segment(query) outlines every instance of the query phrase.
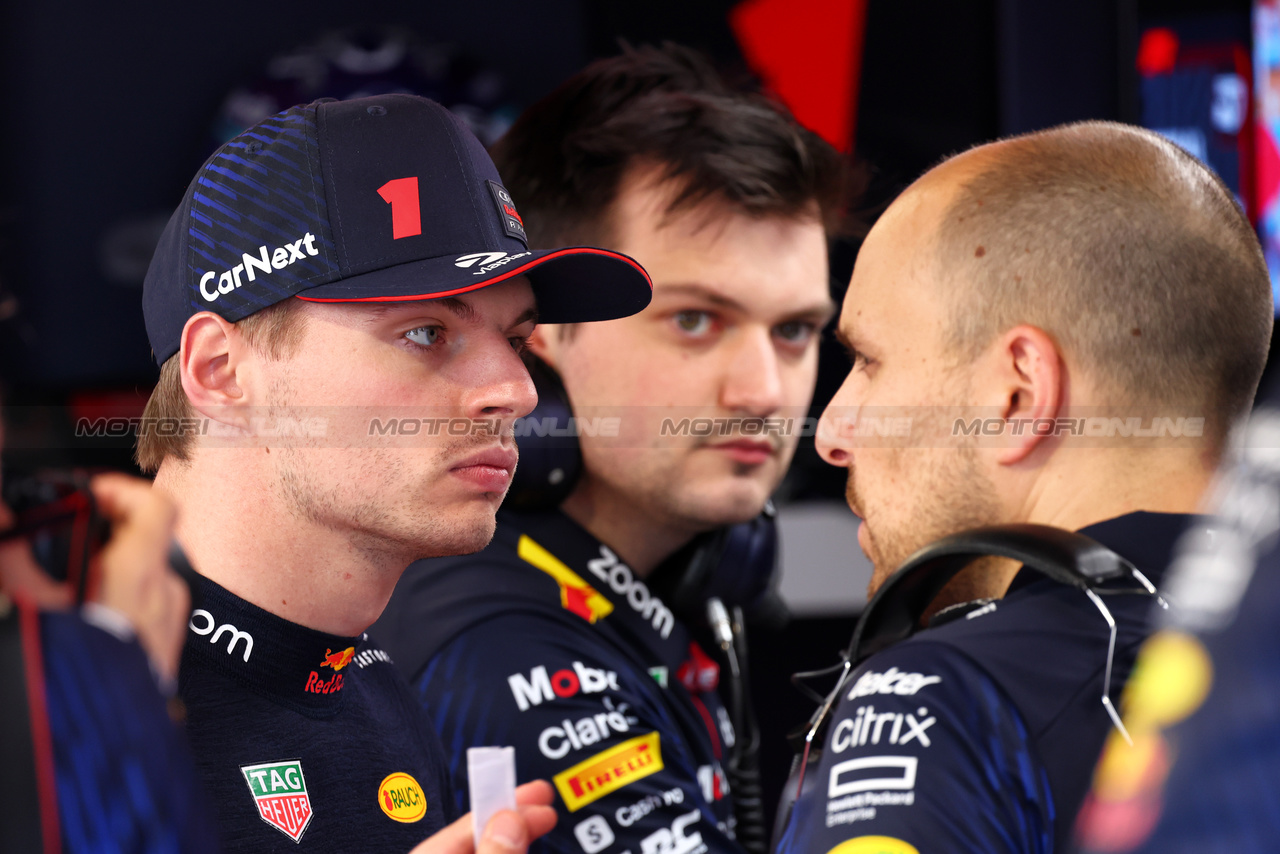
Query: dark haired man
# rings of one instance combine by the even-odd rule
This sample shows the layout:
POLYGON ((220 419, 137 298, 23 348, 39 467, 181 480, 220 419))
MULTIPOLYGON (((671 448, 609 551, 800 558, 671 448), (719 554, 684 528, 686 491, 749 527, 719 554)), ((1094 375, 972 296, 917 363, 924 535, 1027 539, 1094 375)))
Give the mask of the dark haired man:
POLYGON ((591 65, 521 116, 493 152, 539 247, 587 240, 637 257, 654 277, 654 299, 647 310, 627 320, 582 326, 539 327, 531 349, 560 375, 578 423, 616 423, 616 431, 581 430, 582 474, 560 507, 541 512, 502 512, 494 544, 475 557, 429 562, 410 568, 378 629, 400 666, 406 668, 453 755, 453 772, 461 780, 466 745, 515 744, 520 778, 553 777, 560 795, 561 822, 547 843, 556 850, 585 852, 738 850, 726 773, 736 734, 716 692, 717 668, 653 583, 714 533, 757 517, 785 472, 800 431, 750 432, 768 420, 794 426, 807 411, 817 369, 817 335, 830 316, 825 227, 838 214, 841 162, 837 154, 768 99, 734 90, 692 51, 671 47, 635 49, 591 65), (702 437, 662 427, 698 419, 729 426, 702 437))
MULTIPOLYGON (((823 417, 817 446, 828 463, 848 468, 848 502, 863 520, 858 540, 874 564, 873 592, 915 551, 938 538, 981 525, 1032 522, 1080 532, 1113 550, 1158 583, 1180 531, 1204 500, 1233 420, 1248 411, 1267 353, 1273 324, 1270 280, 1255 235, 1227 189, 1204 165, 1160 136, 1121 124, 1082 123, 985 145, 946 161, 913 184, 879 219, 860 250, 838 329, 855 365, 823 417), (864 440, 857 424, 869 414, 912 417, 911 442, 888 447, 864 440)), ((1130 579, 1101 592, 1119 633, 1109 685, 1108 622, 1084 592, 1002 563, 978 563, 946 587, 934 606, 969 604, 935 616, 927 629, 866 659, 838 688, 798 800, 781 830, 779 852, 1016 852, 1065 850, 1100 749, 1113 724, 1101 699, 1118 698, 1155 602, 1130 579)))
MULTIPOLYGON (((619 254, 586 248, 529 251, 520 219, 483 148, 458 119, 434 102, 404 94, 299 105, 265 120, 221 147, 198 172, 163 235, 144 284, 145 326, 163 374, 150 408, 169 419, 147 427, 182 440, 139 448, 144 462, 158 466, 155 485, 180 506, 179 538, 205 577, 183 654, 180 682, 196 764, 214 801, 226 850, 405 851, 442 827, 454 807, 440 746, 387 655, 363 633, 382 610, 400 573, 415 559, 475 550, 487 544, 516 460, 510 424, 534 406, 534 389, 519 354, 539 315, 575 321, 617 317, 642 308, 651 294, 642 268, 619 254), (373 425, 425 413, 448 421, 449 434, 402 441, 373 425)), ((549 792, 544 783, 541 808, 495 817, 485 838, 490 849, 517 849, 550 826, 549 792)), ((469 850, 469 827, 457 825, 431 839, 438 849, 469 850)))

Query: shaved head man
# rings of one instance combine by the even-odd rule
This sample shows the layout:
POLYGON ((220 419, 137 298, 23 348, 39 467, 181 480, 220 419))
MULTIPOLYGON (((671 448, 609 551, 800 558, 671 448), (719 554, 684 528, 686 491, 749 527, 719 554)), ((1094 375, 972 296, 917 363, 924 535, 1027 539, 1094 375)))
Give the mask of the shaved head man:
MULTIPOLYGON (((824 416, 817 445, 827 462, 847 468, 849 506, 863 519, 858 541, 874 564, 873 595, 912 552, 940 538, 983 524, 1036 523, 1081 532, 1114 551, 1157 581, 1179 532, 1203 500, 1233 421, 1248 410, 1267 354, 1273 322, 1269 279, 1256 238, 1227 188, 1199 162, 1160 136, 1132 127, 1092 121, 998 142, 953 157, 919 179, 880 218, 861 249, 838 325, 854 366, 824 416), (867 420, 886 416, 910 418, 910 438, 868 440, 867 420)), ((1111 684, 1105 682, 1109 628, 1081 591, 1040 578, 1013 562, 980 561, 952 581, 933 604, 928 629, 865 660, 843 683, 823 734, 825 749, 809 770, 782 837, 782 851, 823 851, 860 836, 887 838, 901 851, 1049 851, 1064 844, 1110 722, 1100 698, 1122 687, 1145 629, 1149 596, 1106 596, 1119 630, 1111 684)))

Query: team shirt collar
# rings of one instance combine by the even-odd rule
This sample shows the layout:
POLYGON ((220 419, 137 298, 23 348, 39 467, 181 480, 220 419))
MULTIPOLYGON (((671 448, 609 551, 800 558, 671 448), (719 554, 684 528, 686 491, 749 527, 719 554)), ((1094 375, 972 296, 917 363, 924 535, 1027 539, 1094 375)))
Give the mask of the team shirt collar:
MULTIPOLYGON (((1172 561, 1176 545, 1182 533, 1193 523, 1203 518, 1196 515, 1139 511, 1112 518, 1080 529, 1079 533, 1095 540, 1130 561, 1154 584, 1158 586, 1165 570, 1172 561)), ((1030 570, 1021 569, 1007 591, 1011 593, 1043 578, 1040 574, 1030 570)))
POLYGON ((328 717, 337 713, 342 703, 345 684, 368 636, 348 637, 324 633, 286 620, 236 596, 208 578, 201 579, 198 600, 189 622, 180 681, 193 664, 217 670, 277 703, 313 717, 328 717))
POLYGON ((631 643, 647 651, 654 662, 671 668, 671 677, 690 656, 690 640, 688 632, 672 611, 615 552, 561 511, 543 513, 500 513, 506 526, 516 538, 508 544, 516 550, 517 556, 551 576, 560 587, 561 607, 593 625, 625 635, 631 643))

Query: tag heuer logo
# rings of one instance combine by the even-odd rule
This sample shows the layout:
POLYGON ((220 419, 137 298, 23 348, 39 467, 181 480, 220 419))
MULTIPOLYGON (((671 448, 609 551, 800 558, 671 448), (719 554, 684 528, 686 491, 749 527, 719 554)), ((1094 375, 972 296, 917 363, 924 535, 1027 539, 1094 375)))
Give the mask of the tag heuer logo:
POLYGON ((307 792, 300 759, 293 759, 240 767, 250 789, 262 819, 298 843, 313 815, 307 792))

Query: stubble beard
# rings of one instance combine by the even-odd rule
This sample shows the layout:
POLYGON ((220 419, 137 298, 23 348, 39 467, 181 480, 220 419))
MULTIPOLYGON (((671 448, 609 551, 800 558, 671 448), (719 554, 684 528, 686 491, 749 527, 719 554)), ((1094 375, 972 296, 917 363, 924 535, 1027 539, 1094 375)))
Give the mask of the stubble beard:
MULTIPOLYGON (((607 490, 617 513, 625 509, 628 516, 643 515, 662 527, 694 534, 748 521, 760 513, 777 483, 765 484, 763 489, 738 489, 732 482, 751 480, 755 465, 734 462, 717 478, 694 478, 685 467, 694 454, 701 453, 701 443, 681 450, 679 458, 663 460, 662 455, 644 462, 629 471, 609 470, 603 466, 587 466, 586 476, 594 480, 593 491, 599 496, 602 490, 607 490)), ((789 452, 780 453, 778 471, 785 471, 789 452)))
MULTIPOLYGON (((867 537, 873 571, 868 587, 868 599, 919 549, 943 537, 968 529, 997 523, 1001 517, 992 481, 981 468, 976 447, 964 446, 945 450, 935 466, 931 460, 922 465, 924 477, 898 479, 910 493, 899 497, 911 508, 900 521, 892 523, 871 507, 884 506, 884 495, 870 504, 858 492, 855 467, 850 466, 845 497, 851 508, 859 508, 868 524, 867 537)), ((891 467, 899 473, 906 474, 902 464, 907 453, 919 453, 918 449, 894 449, 891 467)))
MULTIPOLYGON (((425 476, 425 482, 409 482, 405 474, 420 469, 407 463, 404 455, 413 449, 349 449, 365 457, 345 485, 317 476, 316 461, 306 459, 309 449, 284 447, 275 451, 279 492, 290 515, 304 523, 343 534, 354 549, 373 562, 395 564, 401 570, 417 559, 472 553, 483 549, 494 535, 494 512, 456 514, 432 505, 430 498, 439 480, 449 476, 442 468, 425 476), (372 484, 372 495, 350 487, 355 484, 372 484)), ((475 448, 493 441, 483 437, 445 446, 435 458, 444 461, 459 459, 475 448)), ((470 501, 483 502, 479 494, 470 501)))

